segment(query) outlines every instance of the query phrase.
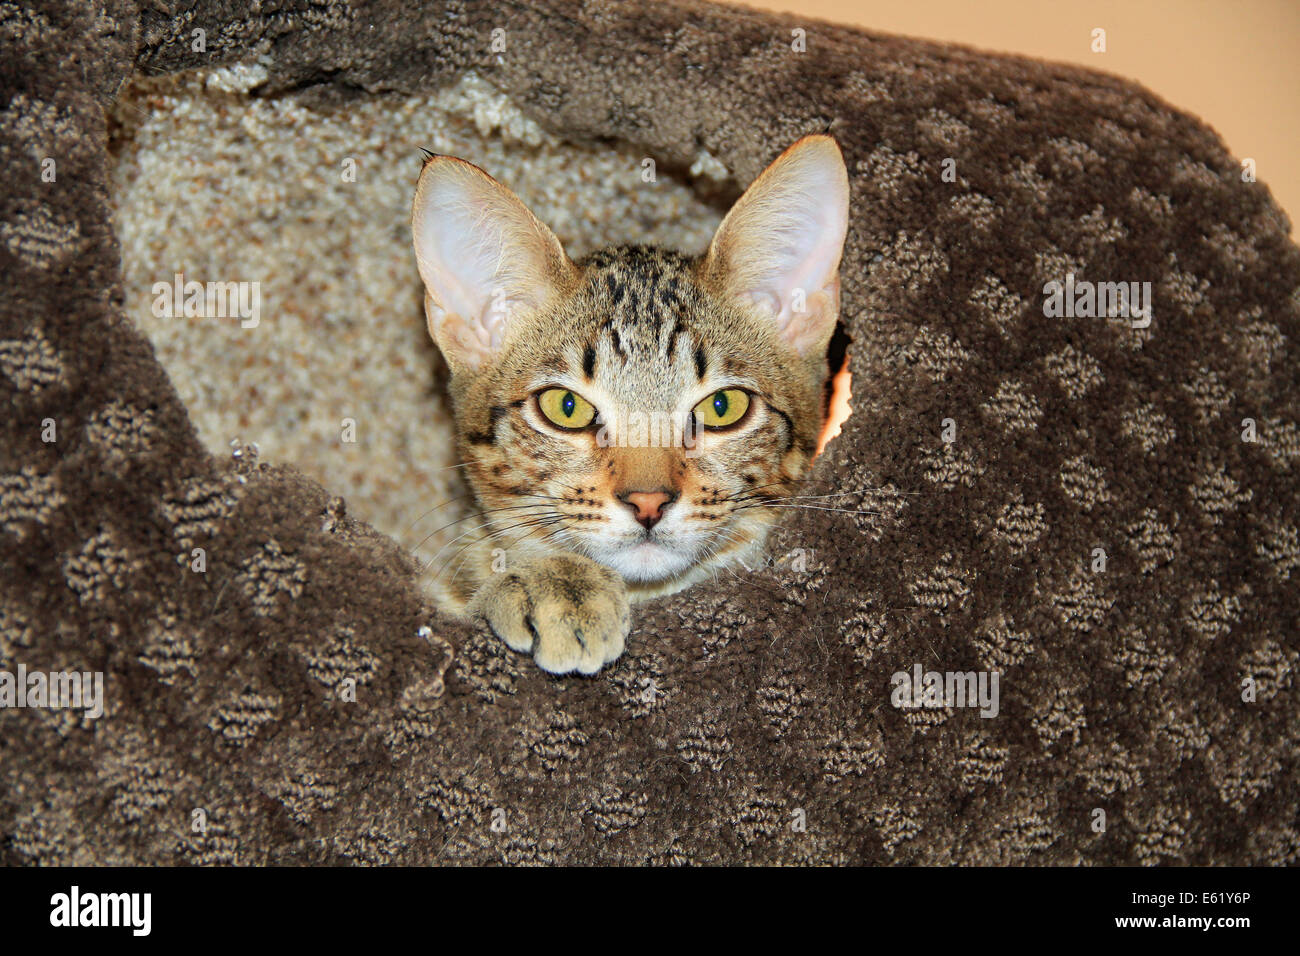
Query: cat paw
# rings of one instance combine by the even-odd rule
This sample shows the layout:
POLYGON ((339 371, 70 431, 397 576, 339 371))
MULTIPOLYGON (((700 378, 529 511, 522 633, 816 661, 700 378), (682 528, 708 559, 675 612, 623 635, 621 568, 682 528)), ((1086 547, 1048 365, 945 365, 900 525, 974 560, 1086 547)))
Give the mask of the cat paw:
POLYGON ((630 606, 625 584, 615 572, 579 555, 554 555, 505 572, 500 572, 482 586, 475 598, 476 609, 487 621, 493 632, 515 651, 530 652, 540 668, 554 674, 577 673, 592 674, 621 655, 630 626, 630 606))

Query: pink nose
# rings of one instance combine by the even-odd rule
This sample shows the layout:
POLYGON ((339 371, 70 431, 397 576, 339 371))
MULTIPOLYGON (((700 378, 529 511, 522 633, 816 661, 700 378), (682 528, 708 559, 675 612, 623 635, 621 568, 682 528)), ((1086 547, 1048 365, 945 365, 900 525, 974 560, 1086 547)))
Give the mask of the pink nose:
POLYGON ((665 492, 631 492, 620 495, 620 499, 634 509, 637 520, 648 529, 653 527, 662 517, 664 507, 674 500, 676 496, 665 492))

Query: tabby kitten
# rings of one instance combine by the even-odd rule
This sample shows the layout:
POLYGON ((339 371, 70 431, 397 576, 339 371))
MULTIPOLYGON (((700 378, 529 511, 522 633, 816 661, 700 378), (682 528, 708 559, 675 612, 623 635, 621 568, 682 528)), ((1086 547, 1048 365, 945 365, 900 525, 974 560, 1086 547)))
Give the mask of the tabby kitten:
POLYGON ((466 618, 484 618, 498 637, 551 673, 593 673, 622 654, 630 622, 629 603, 675 592, 732 564, 757 557, 779 511, 773 506, 791 493, 814 455, 823 421, 828 344, 838 317, 838 269, 847 226, 849 187, 843 159, 833 138, 821 135, 802 138, 772 162, 722 221, 706 253, 696 258, 648 246, 608 247, 574 263, 556 238, 513 193, 468 161, 435 154, 422 167, 413 207, 414 246, 425 291, 428 330, 449 364, 458 449, 478 510, 478 524, 426 572, 426 584, 442 606, 466 618))

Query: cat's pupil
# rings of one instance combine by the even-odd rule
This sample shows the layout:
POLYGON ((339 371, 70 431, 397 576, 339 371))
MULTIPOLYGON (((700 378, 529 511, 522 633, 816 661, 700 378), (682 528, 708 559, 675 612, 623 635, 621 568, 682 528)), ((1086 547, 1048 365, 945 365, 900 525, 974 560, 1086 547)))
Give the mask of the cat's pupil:
POLYGON ((565 417, 572 417, 576 406, 575 398, 571 392, 566 392, 561 401, 561 408, 565 417))
POLYGON ((716 415, 720 418, 725 417, 729 404, 726 394, 723 391, 715 394, 713 401, 713 407, 716 415))

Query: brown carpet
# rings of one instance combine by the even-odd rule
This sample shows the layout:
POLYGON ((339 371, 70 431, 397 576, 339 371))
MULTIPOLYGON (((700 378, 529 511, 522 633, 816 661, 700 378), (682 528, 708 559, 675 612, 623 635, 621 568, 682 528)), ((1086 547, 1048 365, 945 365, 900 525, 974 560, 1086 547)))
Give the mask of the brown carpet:
POLYGON ((779 862, 784 863, 1295 863, 1300 851, 1297 700, 1300 258, 1282 213, 1207 128, 1129 83, 1100 74, 694 3, 585 2, 303 3, 145 5, 0 4, 0 264, 6 288, 0 316, 0 667, 105 672, 106 716, 94 721, 67 710, 0 709, 0 862, 15 863, 779 862), (349 518, 339 498, 289 468, 212 459, 143 336, 123 317, 119 250, 109 222, 105 114, 127 78, 256 58, 266 65, 258 96, 305 92, 333 102, 385 92, 424 93, 475 70, 547 129, 579 143, 631 142, 668 169, 708 152, 745 182, 799 135, 830 128, 845 149, 855 202, 843 274, 845 323, 853 341, 854 415, 815 471, 815 493, 861 491, 832 501, 877 514, 796 511, 772 544, 776 556, 802 549, 806 559, 741 573, 638 610, 628 656, 597 678, 554 680, 485 634, 441 619, 413 588, 413 560, 392 541, 349 518), (1043 284, 1072 274, 1087 281, 1150 281, 1155 301, 1152 324, 1043 316, 1043 284), (892 707, 891 674, 935 670, 1000 672, 1000 714, 892 707), (807 29, 807 53, 791 52, 791 28, 807 29), (189 570, 190 549, 202 547, 208 570, 189 570), (56 159, 57 180, 42 181, 42 158, 56 159))

